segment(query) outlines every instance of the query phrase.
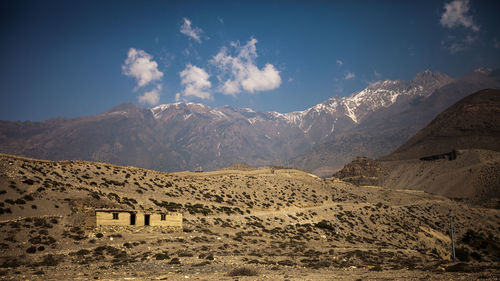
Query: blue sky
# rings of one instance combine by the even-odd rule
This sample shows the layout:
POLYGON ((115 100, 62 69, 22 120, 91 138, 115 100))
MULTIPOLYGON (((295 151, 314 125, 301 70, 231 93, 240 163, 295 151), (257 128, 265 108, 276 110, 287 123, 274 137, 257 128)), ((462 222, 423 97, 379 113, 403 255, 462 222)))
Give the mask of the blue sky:
POLYGON ((227 105, 265 111, 287 112, 306 109, 333 96, 344 96, 363 89, 371 82, 382 79, 409 80, 418 72, 428 69, 458 77, 478 67, 498 68, 500 64, 500 3, 495 1, 224 1, 25 1, 3 1, 0 5, 0 73, 0 120, 29 120, 40 121, 60 116, 71 117, 96 114, 122 103, 132 103, 145 107, 178 101, 200 102, 212 107, 227 105))

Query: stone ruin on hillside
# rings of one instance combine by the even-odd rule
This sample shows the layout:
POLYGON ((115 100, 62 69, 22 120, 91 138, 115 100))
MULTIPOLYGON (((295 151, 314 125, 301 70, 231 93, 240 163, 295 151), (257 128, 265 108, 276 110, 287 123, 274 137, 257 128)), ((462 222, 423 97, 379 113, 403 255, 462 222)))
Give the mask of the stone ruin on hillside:
POLYGON ((182 231, 182 214, 173 212, 147 211, 141 212, 133 210, 117 209, 95 209, 95 227, 100 227, 115 226, 131 228, 150 227, 160 227, 160 228, 172 231, 182 231))

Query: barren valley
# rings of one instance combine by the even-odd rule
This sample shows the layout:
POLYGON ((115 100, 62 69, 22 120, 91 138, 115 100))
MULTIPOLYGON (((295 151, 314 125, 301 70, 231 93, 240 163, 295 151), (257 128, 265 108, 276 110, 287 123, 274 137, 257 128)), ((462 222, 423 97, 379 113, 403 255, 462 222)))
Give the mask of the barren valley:
POLYGON ((0 101, 0 280, 140 280, 267 280, 272 281, 331 280, 362 281, 369 280, 500 280, 500 9, 500 1, 443 0, 411 1, 273 1, 196 0, 142 1, 44 1, 2 1, 0 101))
POLYGON ((280 167, 252 167, 238 164, 219 171, 200 173, 166 173, 143 169, 80 161, 51 162, 1 154, 0 160, 1 214, 0 230, 2 238, 0 263, 2 280, 211 280, 215 279, 228 280, 387 280, 456 280, 499 279, 499 248, 500 210, 486 208, 419 191, 397 190, 373 186, 358 186, 332 178, 323 179, 302 171, 280 167), (98 208, 112 208, 134 210, 157 210, 181 212, 184 217, 182 232, 168 232, 158 227, 147 226, 132 228, 115 226, 97 227, 89 215, 98 208), (449 213, 451 209, 454 216, 454 231, 458 261, 454 262, 450 259, 449 213))

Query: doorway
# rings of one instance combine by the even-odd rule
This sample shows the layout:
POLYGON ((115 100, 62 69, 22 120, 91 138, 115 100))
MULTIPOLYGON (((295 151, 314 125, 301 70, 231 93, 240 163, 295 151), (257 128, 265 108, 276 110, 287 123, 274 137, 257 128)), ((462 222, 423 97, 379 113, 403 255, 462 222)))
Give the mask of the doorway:
POLYGON ((145 214, 145 218, 144 223, 145 226, 149 226, 150 224, 150 214, 145 214))
POLYGON ((136 215, 135 213, 131 213, 130 216, 130 225, 135 225, 136 223, 136 215))

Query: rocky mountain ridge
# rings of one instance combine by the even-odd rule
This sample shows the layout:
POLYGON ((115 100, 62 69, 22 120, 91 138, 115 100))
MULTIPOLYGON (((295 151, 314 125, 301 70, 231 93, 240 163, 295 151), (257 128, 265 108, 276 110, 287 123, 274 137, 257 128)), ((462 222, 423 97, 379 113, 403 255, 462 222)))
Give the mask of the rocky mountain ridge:
MULTIPOLYGON (((161 105, 150 109, 140 108, 130 104, 117 106, 99 115, 69 119, 54 119, 43 122, 16 122, 0 121, 0 152, 52 160, 68 160, 77 159, 135 166, 165 171, 176 171, 201 169, 212 170, 238 163, 246 163, 251 165, 292 164, 309 171, 316 171, 317 165, 288 160, 323 144, 331 142, 372 122, 380 113, 384 119, 403 109, 414 108, 420 101, 430 99, 436 91, 456 82, 444 74, 425 71, 416 75, 412 81, 381 81, 373 83, 365 89, 348 97, 333 97, 322 103, 303 111, 287 113, 267 112, 257 112, 251 109, 224 107, 212 108, 198 103, 180 103, 161 105)), ((349 162, 359 149, 346 143, 348 155, 339 165, 349 162)), ((491 85, 491 72, 487 72, 481 85, 491 85)), ((398 138, 395 145, 400 145, 406 138, 398 138)), ((387 139, 394 138, 388 134, 387 139)))
POLYGON ((453 81, 452 78, 444 74, 425 70, 415 76, 413 80, 407 82, 396 80, 390 80, 378 81, 371 84, 365 89, 359 92, 356 92, 347 97, 333 97, 323 102, 305 110, 287 113, 269 112, 257 112, 249 108, 232 108, 228 106, 213 109, 203 104, 190 102, 186 103, 182 102, 158 105, 150 109, 156 118, 165 121, 173 117, 172 113, 179 109, 191 112, 182 116, 186 120, 194 113, 200 114, 215 119, 231 119, 240 117, 247 120, 249 124, 266 120, 282 121, 294 126, 298 127, 307 135, 317 117, 323 115, 328 115, 336 121, 340 118, 345 117, 349 117, 351 121, 357 124, 361 122, 367 114, 392 105, 402 96, 417 97, 428 97, 436 89, 453 81))
POLYGON ((441 113, 425 127, 398 149, 383 159, 390 160, 399 160, 420 158, 428 156, 446 153, 454 149, 486 149, 500 152, 500 90, 485 89, 468 96, 462 99, 458 102, 441 113))
POLYGON ((419 130, 428 124, 435 116, 456 102, 468 95, 485 88, 500 89, 500 71, 478 69, 466 75, 436 89, 428 97, 420 96, 415 97, 407 96, 400 96, 392 106, 382 108, 368 114, 364 121, 353 128, 336 134, 330 139, 302 153, 291 161, 293 166, 311 171, 319 175, 326 176, 330 175, 358 156, 364 156, 372 158, 377 158, 390 154, 419 130))
POLYGON ((442 112, 427 125, 392 153, 379 159, 358 158, 346 165, 333 176, 359 185, 376 185, 398 189, 403 188, 420 190, 453 198, 466 199, 490 207, 498 207, 500 203, 500 90, 484 89, 462 99, 442 112))

